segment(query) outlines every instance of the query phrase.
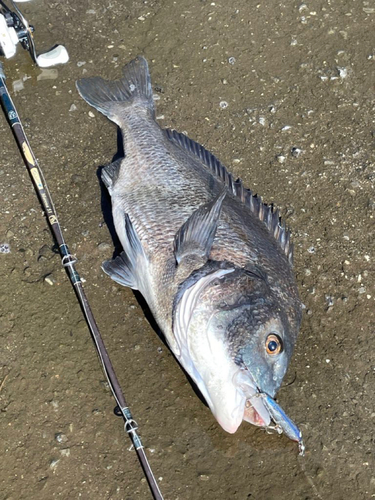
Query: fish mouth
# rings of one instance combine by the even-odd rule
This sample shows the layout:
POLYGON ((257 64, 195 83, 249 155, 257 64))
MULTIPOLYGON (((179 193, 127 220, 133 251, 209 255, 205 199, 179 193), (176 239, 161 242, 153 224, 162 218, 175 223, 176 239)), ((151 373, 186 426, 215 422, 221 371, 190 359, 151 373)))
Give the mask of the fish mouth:
POLYGON ((262 400, 258 396, 261 391, 256 384, 248 370, 242 371, 236 375, 236 379, 240 391, 244 394, 245 398, 243 420, 256 426, 263 427, 268 427, 271 422, 271 417, 269 412, 262 400))
POLYGON ((247 421, 253 425, 261 427, 268 427, 271 422, 271 418, 268 411, 263 403, 259 398, 255 396, 256 392, 253 397, 246 400, 244 413, 243 420, 247 421))

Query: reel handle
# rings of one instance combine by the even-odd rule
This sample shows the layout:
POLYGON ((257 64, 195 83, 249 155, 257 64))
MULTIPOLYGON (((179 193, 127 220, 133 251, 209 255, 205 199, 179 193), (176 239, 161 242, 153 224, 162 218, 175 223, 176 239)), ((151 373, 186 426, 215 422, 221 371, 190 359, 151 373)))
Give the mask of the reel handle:
POLYGON ((8 58, 12 57, 16 52, 16 47, 19 42, 30 54, 35 63, 42 68, 47 68, 59 64, 64 64, 68 62, 69 58, 68 52, 64 46, 58 45, 47 52, 38 55, 36 51, 33 35, 34 28, 28 22, 22 14, 16 3, 24 3, 32 0, 9 0, 10 8, 6 5, 5 1, 0 0, 0 56, 4 56, 8 58))
MULTIPOLYGON (((58 45, 47 52, 37 55, 35 59, 38 66, 42 68, 47 68, 59 64, 64 64, 68 62, 69 58, 68 53, 66 49, 63 45, 58 45)), ((30 1, 28 0, 17 0, 20 1, 30 1)))

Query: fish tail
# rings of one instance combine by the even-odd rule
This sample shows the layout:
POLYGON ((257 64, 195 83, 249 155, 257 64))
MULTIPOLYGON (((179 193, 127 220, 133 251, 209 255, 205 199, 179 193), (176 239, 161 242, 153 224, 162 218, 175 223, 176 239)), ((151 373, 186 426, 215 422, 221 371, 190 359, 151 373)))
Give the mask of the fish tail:
POLYGON ((142 56, 138 56, 123 68, 123 76, 120 80, 110 81, 105 80, 100 77, 84 78, 77 81, 76 86, 79 93, 85 101, 120 126, 122 111, 131 106, 136 104, 146 107, 154 117, 154 103, 150 76, 147 62, 142 56))

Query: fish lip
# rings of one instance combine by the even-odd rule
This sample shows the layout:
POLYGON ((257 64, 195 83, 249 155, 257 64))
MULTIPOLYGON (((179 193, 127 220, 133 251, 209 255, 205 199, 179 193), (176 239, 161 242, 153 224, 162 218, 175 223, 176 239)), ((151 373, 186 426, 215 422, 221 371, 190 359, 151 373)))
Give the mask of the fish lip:
POLYGON ((237 376, 237 383, 239 383, 240 389, 246 398, 244 408, 244 413, 243 420, 244 420, 256 426, 263 427, 268 427, 270 424, 272 419, 269 411, 260 397, 256 397, 262 392, 256 383, 251 373, 248 369, 244 369, 237 376))

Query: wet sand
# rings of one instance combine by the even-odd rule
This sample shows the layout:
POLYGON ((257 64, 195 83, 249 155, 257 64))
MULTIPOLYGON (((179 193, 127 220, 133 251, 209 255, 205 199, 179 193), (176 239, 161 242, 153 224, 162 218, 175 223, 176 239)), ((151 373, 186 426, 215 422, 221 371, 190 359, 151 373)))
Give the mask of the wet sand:
MULTIPOLYGON (((374 450, 375 392, 374 246, 375 174, 374 141, 375 10, 370 2, 333 1, 289 2, 129 1, 51 2, 38 0, 20 7, 36 30, 35 39, 40 52, 58 42, 67 45, 71 62, 50 72, 36 68, 20 47, 16 58, 4 63, 8 84, 35 153, 43 169, 71 250, 77 255, 87 294, 143 439, 149 459, 166 499, 248 500, 367 499, 375 497, 374 450), (133 293, 109 280, 99 265, 113 254, 108 198, 98 179, 97 169, 111 161, 117 150, 117 128, 85 104, 76 92, 75 81, 82 76, 119 77, 124 64, 140 53, 148 59, 157 100, 157 116, 163 126, 183 131, 213 152, 254 191, 278 207, 292 231, 295 248, 295 270, 302 300, 306 307, 293 360, 277 400, 304 431, 307 456, 299 458, 296 445, 283 436, 271 435, 244 423, 235 435, 226 434, 196 395, 176 361, 150 325, 133 293)), ((0 243, 10 244, 10 253, 0 253, 0 418, 0 500, 47 499, 133 500, 151 498, 136 457, 118 417, 75 296, 53 248, 53 240, 4 116, 0 118, 1 153, 0 168, 0 243)))

